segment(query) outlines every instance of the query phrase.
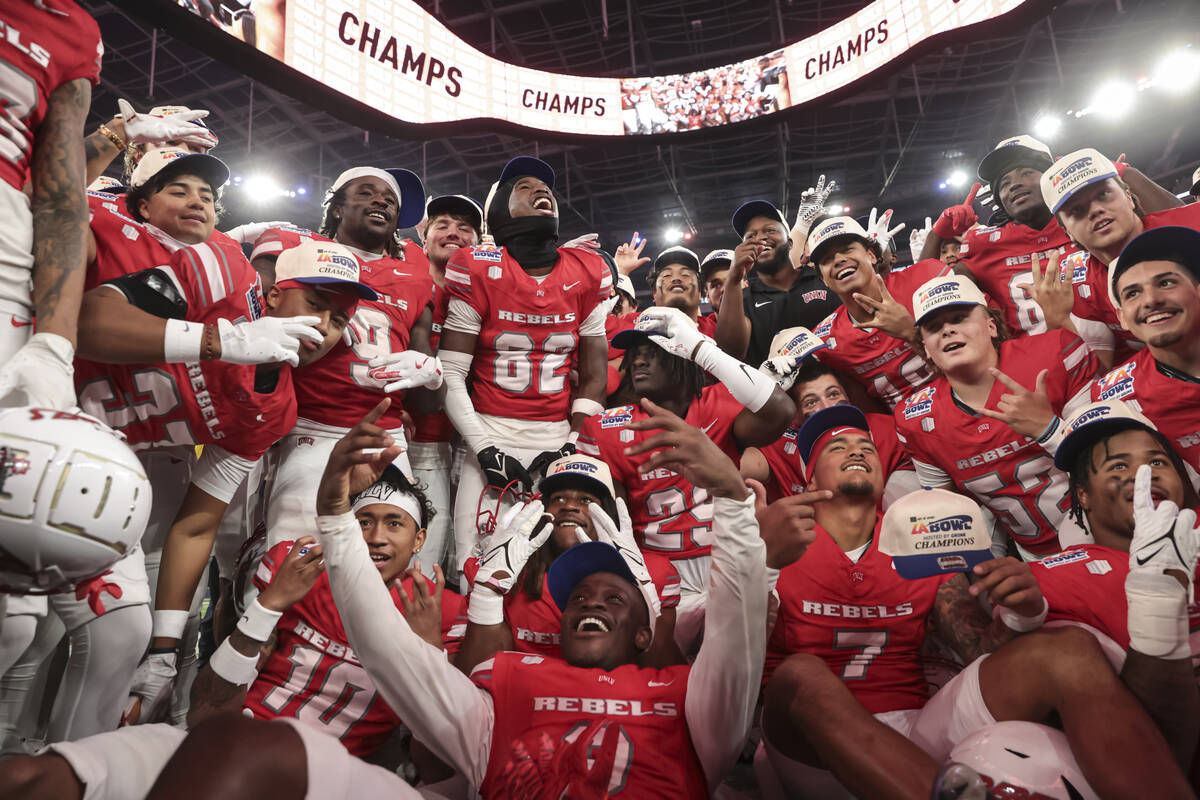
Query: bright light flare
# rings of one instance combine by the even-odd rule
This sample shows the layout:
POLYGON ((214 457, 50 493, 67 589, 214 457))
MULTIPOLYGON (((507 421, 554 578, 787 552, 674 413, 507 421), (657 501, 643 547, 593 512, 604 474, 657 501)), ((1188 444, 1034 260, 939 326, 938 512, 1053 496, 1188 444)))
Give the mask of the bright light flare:
POLYGON ((969 176, 966 171, 959 169, 954 171, 946 178, 945 185, 955 188, 959 188, 965 186, 969 180, 969 176))
POLYGON ((1171 93, 1182 93, 1194 87, 1200 80, 1200 54, 1190 49, 1181 49, 1169 53, 1160 61, 1155 70, 1153 80, 1155 85, 1171 93))
POLYGON ((1137 100, 1137 91, 1134 85, 1128 82, 1116 80, 1106 83, 1099 87, 1093 97, 1090 105, 1093 112, 1099 116, 1113 120, 1122 118, 1132 110, 1137 100))
POLYGON ((663 232, 664 239, 667 243, 672 244, 679 242, 682 238, 682 231, 676 228, 668 228, 663 232))
POLYGON ((1047 114, 1040 117, 1035 121, 1033 128, 1034 135, 1039 139, 1044 140, 1049 140, 1055 138, 1062 128, 1062 117, 1047 114))

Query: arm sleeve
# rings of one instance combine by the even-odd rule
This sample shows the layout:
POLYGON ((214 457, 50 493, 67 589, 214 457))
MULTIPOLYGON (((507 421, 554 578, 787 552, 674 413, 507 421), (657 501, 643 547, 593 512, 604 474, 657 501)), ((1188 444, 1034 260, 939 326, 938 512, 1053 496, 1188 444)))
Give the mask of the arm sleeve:
POLYGON ((580 326, 579 331, 580 336, 595 336, 607 338, 605 326, 612 303, 605 300, 595 306, 580 326))
POLYGON ((469 354, 446 350, 439 353, 444 373, 445 395, 445 410, 453 425, 473 452, 477 453, 491 444, 474 407, 466 385, 473 357, 469 354))
POLYGON ((257 461, 235 455, 216 445, 206 445, 193 472, 191 482, 214 498, 227 504, 231 502, 238 489, 250 473, 257 461))
POLYGON ((448 303, 446 319, 442 326, 446 329, 477 335, 481 331, 482 319, 478 311, 470 305, 456 297, 451 297, 448 303))
MULTIPOLYGON (((1061 331, 1063 341, 1061 350, 1063 366, 1065 370, 1066 385, 1064 389, 1064 396, 1068 405, 1085 390, 1089 389, 1099 370, 1099 362, 1089 346, 1075 334, 1068 331, 1061 331)), ((1065 406, 1062 417, 1068 414, 1065 406)))
POLYGON ((348 640, 389 706, 432 751, 465 776, 472 787, 479 787, 485 774, 494 724, 494 710, 491 698, 448 662, 445 652, 425 642, 413 632, 396 607, 372 562, 360 526, 352 513, 334 516, 318 516, 317 524, 335 604, 343 620, 348 640))
POLYGON ((689 676, 686 703, 687 724, 696 754, 705 771, 709 789, 713 792, 737 759, 753 719, 763 667, 766 643, 767 585, 764 542, 760 539, 752 494, 742 502, 720 497, 714 499, 712 565, 709 582, 704 641, 689 676))
POLYGON ((1113 351, 1115 347, 1115 338, 1108 326, 1099 321, 1080 317, 1072 313, 1070 318, 1078 334, 1092 351, 1113 351))
POLYGON ((950 486, 953 482, 949 474, 937 466, 913 458, 912 462, 918 479, 921 486, 935 488, 950 486))

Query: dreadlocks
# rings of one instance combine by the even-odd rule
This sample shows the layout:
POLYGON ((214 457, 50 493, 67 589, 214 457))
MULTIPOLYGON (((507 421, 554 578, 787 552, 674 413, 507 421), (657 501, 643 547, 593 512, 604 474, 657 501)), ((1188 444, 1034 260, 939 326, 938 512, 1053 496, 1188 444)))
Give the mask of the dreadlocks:
POLYGON ((618 388, 611 397, 609 405, 620 405, 636 403, 638 396, 633 390, 631 377, 633 360, 644 348, 650 348, 660 360, 660 364, 666 373, 670 385, 681 387, 689 402, 700 396, 706 384, 706 373, 691 361, 668 353, 651 342, 645 341, 627 349, 620 365, 621 381, 618 388), (612 400, 619 400, 613 404, 612 400))
MULTIPOLYGON (((343 186, 329 195, 325 202, 322 220, 318 233, 328 239, 336 241, 336 234, 341 220, 334 214, 334 210, 345 206, 347 186, 343 186)), ((388 241, 386 256, 393 258, 401 257, 403 238, 398 227, 388 241)))

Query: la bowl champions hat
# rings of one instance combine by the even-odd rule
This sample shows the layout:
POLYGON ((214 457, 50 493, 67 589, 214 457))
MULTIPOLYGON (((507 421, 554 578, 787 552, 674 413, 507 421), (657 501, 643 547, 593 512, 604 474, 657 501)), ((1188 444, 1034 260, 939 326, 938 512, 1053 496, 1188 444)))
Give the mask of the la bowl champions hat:
POLYGON ((913 293, 912 304, 917 325, 929 314, 943 307, 959 305, 977 305, 987 307, 987 302, 982 292, 971 280, 950 275, 933 278, 923 284, 913 293))
POLYGON ((1090 148, 1085 148, 1073 152, 1061 158, 1041 175, 1040 184, 1044 202, 1055 215, 1075 193, 1087 186, 1107 179, 1119 177, 1116 167, 1111 161, 1097 150, 1090 148))
POLYGON ((301 284, 342 286, 354 290, 361 299, 375 300, 379 297, 374 290, 360 281, 359 262, 352 252, 336 242, 308 240, 281 253, 276 261, 276 285, 292 282, 301 284))
POLYGON ((879 551, 891 556, 896 570, 901 577, 912 580, 956 572, 969 572, 975 565, 994 558, 990 550, 991 539, 978 504, 961 494, 943 489, 926 488, 901 497, 890 505, 881 522, 879 551))

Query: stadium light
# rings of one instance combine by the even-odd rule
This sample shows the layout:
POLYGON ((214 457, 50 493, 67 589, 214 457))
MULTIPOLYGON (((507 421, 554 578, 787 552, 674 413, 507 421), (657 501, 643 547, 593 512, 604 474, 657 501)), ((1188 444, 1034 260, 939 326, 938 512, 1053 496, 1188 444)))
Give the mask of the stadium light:
POLYGON ((959 188, 965 186, 970 178, 965 170, 956 169, 946 178, 945 185, 954 188, 959 188))
POLYGON ((300 196, 304 196, 308 193, 305 187, 298 187, 296 190, 296 194, 300 196))
POLYGON ((1115 80, 1104 84, 1097 89, 1090 105, 1090 110, 1098 115, 1113 120, 1121 118, 1131 111, 1137 100, 1137 90, 1134 85, 1126 81, 1115 80))
POLYGON ((1044 114, 1035 121, 1033 128, 1034 134, 1038 139, 1047 140, 1052 139, 1058 134, 1062 127, 1062 121, 1061 117, 1049 114, 1044 114))
POLYGON ((842 213, 848 214, 851 213, 851 207, 847 205, 842 207, 842 213))
POLYGON ((1180 49, 1169 53, 1160 61, 1154 73, 1154 84, 1172 93, 1181 93, 1190 89, 1200 81, 1200 54, 1188 49, 1180 49))
POLYGON ((254 200, 261 203, 277 198, 295 198, 298 192, 285 189, 268 176, 262 175, 254 175, 247 177, 240 187, 254 200))
POLYGON ((691 241, 693 237, 693 233, 689 231, 685 231, 682 237, 684 241, 691 241))
POLYGON ((669 244, 674 244, 680 241, 682 237, 682 231, 676 228, 669 228, 664 231, 664 240, 669 244))

